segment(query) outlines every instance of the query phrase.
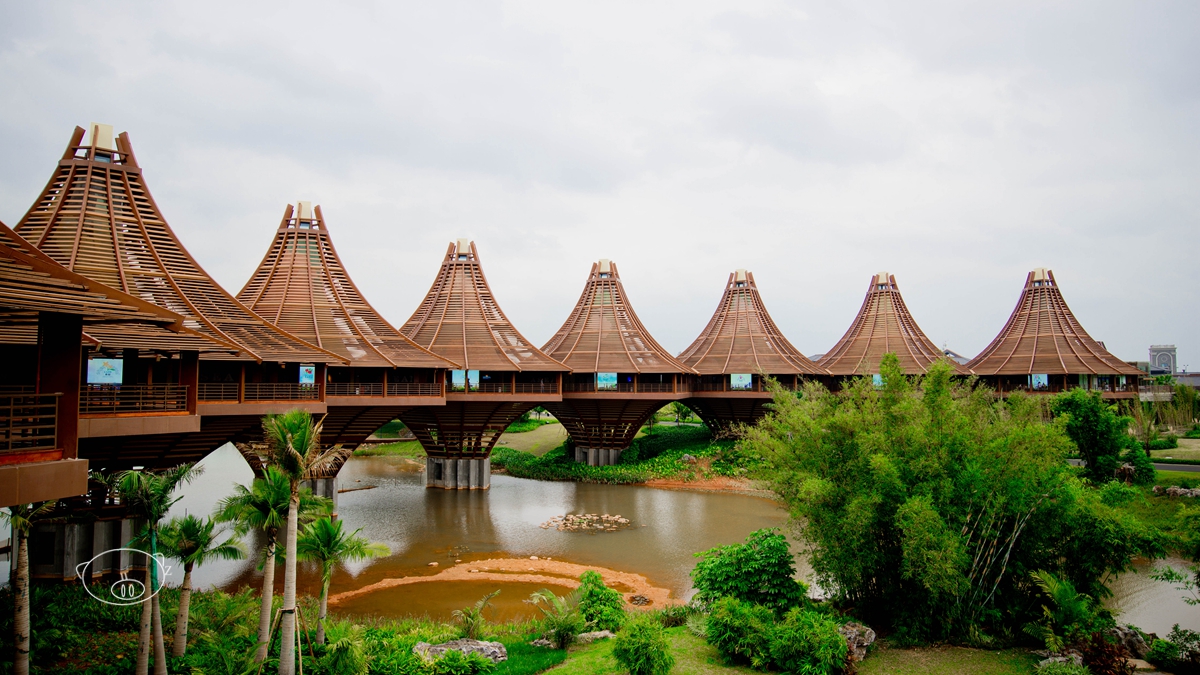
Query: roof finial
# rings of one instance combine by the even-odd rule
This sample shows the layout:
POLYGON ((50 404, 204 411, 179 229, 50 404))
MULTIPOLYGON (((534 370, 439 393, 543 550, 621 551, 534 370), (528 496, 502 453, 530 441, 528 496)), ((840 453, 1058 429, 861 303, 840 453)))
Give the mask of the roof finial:
POLYGON ((91 123, 89 127, 91 131, 91 144, 98 149, 110 151, 115 151, 114 138, 114 130, 112 125, 97 123, 91 123))
POLYGON ((599 273, 604 274, 611 274, 611 261, 608 259, 600 259, 598 265, 598 269, 599 273))
POLYGON ((311 220, 313 211, 311 201, 298 201, 298 220, 311 220))

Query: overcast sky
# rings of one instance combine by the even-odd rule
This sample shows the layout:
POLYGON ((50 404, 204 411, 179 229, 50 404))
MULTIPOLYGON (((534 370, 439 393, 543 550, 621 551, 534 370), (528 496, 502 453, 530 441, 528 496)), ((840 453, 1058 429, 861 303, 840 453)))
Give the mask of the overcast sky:
POLYGON ((278 3, 31 3, 2 1, 0 11, 0 220, 15 225, 46 183, 75 126, 101 121, 129 133, 151 191, 179 237, 210 274, 236 294, 264 254, 287 203, 303 199, 322 205, 339 253, 370 302, 399 327, 428 290, 449 240, 474 238, 493 290, 517 328, 539 347, 556 331, 576 301, 593 260, 612 258, 644 324, 672 353, 682 351, 710 319, 730 270, 753 270, 768 307, 791 341, 806 354, 826 352, 848 328, 874 272, 891 271, 916 319, 934 342, 974 357, 1004 325, 1030 269, 1050 267, 1082 325, 1123 359, 1146 360, 1149 344, 1176 343, 1181 363, 1200 371, 1200 3, 1194 2, 850 2, 736 2, 278 3))

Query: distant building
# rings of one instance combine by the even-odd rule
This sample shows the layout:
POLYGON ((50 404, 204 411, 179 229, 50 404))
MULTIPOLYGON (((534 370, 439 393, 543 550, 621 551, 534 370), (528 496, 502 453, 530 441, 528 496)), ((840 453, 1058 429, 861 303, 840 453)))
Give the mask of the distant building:
POLYGON ((1150 371, 1151 375, 1175 375, 1178 371, 1177 366, 1176 345, 1151 345, 1149 349, 1150 371))
POLYGON ((964 365, 970 361, 970 359, 950 349, 943 347, 942 351, 945 356, 961 365, 964 365))

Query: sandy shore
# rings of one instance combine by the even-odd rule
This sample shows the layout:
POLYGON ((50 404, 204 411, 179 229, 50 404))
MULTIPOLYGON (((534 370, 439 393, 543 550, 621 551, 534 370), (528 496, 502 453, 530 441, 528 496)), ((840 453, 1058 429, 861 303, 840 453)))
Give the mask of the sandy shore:
POLYGON ((685 480, 670 478, 652 479, 642 484, 646 486, 665 489, 690 490, 712 492, 730 492, 770 498, 776 497, 772 491, 759 487, 756 483, 747 479, 717 476, 709 478, 690 480, 685 480))
POLYGON ((411 576, 385 579, 361 588, 336 594, 329 598, 329 606, 335 606, 344 600, 384 589, 403 585, 458 581, 470 581, 523 582, 573 589, 579 585, 578 577, 585 571, 592 570, 599 573, 607 585, 616 587, 622 590, 627 603, 635 595, 641 595, 650 600, 650 606, 662 606, 681 602, 671 598, 669 589, 655 587, 642 575, 555 560, 518 558, 480 560, 456 564, 432 576, 411 576))

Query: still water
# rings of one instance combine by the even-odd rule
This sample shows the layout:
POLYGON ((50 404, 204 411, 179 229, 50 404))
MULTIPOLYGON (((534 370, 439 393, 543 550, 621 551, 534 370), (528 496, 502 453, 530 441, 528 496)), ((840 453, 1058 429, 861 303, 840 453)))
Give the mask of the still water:
MULTIPOLYGON (((376 487, 340 493, 338 515, 352 529, 362 528, 363 537, 389 545, 392 555, 335 571, 331 594, 359 588, 386 578, 433 574, 459 560, 530 555, 642 574, 654 585, 672 590, 673 597, 688 598, 695 552, 742 540, 756 528, 788 526, 786 513, 769 499, 744 495, 665 490, 643 487, 532 481, 494 474, 490 491, 450 491, 425 489, 418 464, 397 457, 351 458, 339 476, 341 489, 376 487), (634 527, 619 532, 590 534, 541 529, 540 524, 563 513, 619 514, 631 519, 634 527)), ((1180 591, 1148 578, 1146 565, 1140 565, 1138 574, 1126 574, 1110 583, 1115 595, 1106 604, 1120 611, 1120 620, 1164 636, 1174 623, 1200 630, 1200 609, 1183 603, 1180 591)), ((451 610, 471 604, 495 587, 484 582, 450 582, 391 588, 360 597, 340 607, 339 611, 387 615, 425 614, 447 618, 451 610)), ((235 449, 227 445, 203 460, 205 474, 186 488, 171 514, 208 514, 234 483, 248 484, 254 476, 235 449)), ((246 585, 261 587, 261 576, 254 562, 216 562, 193 572, 198 587, 218 586, 231 591, 246 585)), ((498 618, 527 614, 530 608, 519 601, 538 589, 508 583, 497 601, 498 618)), ((316 569, 301 567, 302 592, 318 593, 316 569)), ((183 574, 173 569, 170 579, 177 584, 183 574)), ((276 578, 281 591, 282 568, 278 568, 276 578)), ((1182 568, 1182 561, 1170 559, 1169 563, 1182 568)))

